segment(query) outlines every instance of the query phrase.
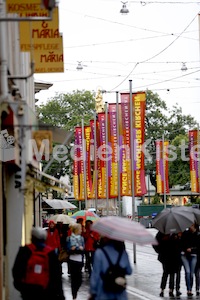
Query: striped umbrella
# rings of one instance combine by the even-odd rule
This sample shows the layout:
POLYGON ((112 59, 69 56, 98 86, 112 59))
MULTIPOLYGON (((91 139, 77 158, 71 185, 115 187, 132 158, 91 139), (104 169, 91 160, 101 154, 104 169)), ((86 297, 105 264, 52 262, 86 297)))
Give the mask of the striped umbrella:
POLYGON ((77 218, 83 218, 84 222, 87 220, 96 221, 99 219, 99 216, 93 212, 92 211, 84 210, 80 210, 78 211, 71 216, 73 218, 79 219, 77 218))
POLYGON ((91 228, 92 230, 97 232, 101 235, 108 238, 121 241, 128 241, 133 242, 133 243, 142 245, 147 244, 157 244, 157 242, 155 238, 144 226, 139 223, 126 218, 119 217, 115 216, 110 216, 106 217, 103 217, 93 224, 91 228))

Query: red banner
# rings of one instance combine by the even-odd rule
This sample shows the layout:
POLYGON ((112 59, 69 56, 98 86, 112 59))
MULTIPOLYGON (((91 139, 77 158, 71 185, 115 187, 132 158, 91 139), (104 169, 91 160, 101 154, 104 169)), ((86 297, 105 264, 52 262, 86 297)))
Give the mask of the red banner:
POLYGON ((121 94, 121 113, 122 121, 121 119, 122 125, 123 144, 122 155, 122 179, 121 183, 122 191, 122 196, 131 196, 132 193, 131 188, 131 160, 130 151, 131 147, 130 132, 130 94, 126 93, 125 94, 121 94))
POLYGON ((109 143, 112 150, 111 164, 110 165, 111 170, 109 178, 110 178, 109 183, 110 189, 110 193, 109 197, 112 198, 117 197, 118 195, 118 147, 117 128, 117 105, 115 104, 109 104, 109 114, 110 128, 109 143))
POLYGON ((98 153, 98 198, 106 198, 106 153, 106 147, 105 149, 106 143, 106 120, 105 113, 99 113, 98 116, 98 124, 99 134, 98 153))
POLYGON ((75 129, 75 137, 74 148, 74 152, 73 169, 73 180, 74 194, 74 198, 78 200, 79 200, 79 177, 78 160, 79 155, 78 142, 78 132, 76 127, 75 129))
POLYGON ((199 150, 200 132, 197 130, 193 130, 189 131, 189 142, 190 160, 190 169, 191 187, 191 191, 194 192, 199 193, 200 191, 200 159, 199 150))
POLYGON ((86 175, 86 183, 87 199, 91 199, 93 198, 92 191, 92 184, 91 167, 91 163, 90 159, 91 153, 90 151, 91 147, 90 141, 91 143, 91 127, 89 126, 84 126, 84 130, 85 146, 85 150, 86 158, 85 156, 86 162, 85 160, 86 171, 85 169, 86 175))
MULTIPOLYGON (((78 175, 78 178, 77 176, 75 177, 76 187, 79 187, 79 190, 75 192, 76 194, 77 200, 83 200, 85 199, 84 186, 84 168, 83 149, 82 132, 82 128, 80 127, 76 127, 75 130, 75 140, 76 142, 75 151, 77 162, 75 163, 76 169, 76 171, 78 175), (77 182, 77 177, 78 179, 78 185, 77 182)), ((74 159, 75 161, 75 158, 74 159)))

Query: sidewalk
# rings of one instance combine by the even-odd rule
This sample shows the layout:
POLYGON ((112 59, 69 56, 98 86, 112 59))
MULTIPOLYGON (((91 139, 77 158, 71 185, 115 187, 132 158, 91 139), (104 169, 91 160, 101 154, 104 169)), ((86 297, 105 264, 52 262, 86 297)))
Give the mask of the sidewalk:
MULTIPOLYGON (((162 267, 161 263, 157 259, 157 255, 153 249, 151 245, 143 246, 136 246, 136 264, 134 264, 133 259, 133 245, 130 243, 126 243, 126 249, 128 253, 129 257, 131 263, 133 268, 133 272, 131 276, 127 276, 127 280, 128 284, 127 286, 128 300, 154 300, 169 299, 168 294, 169 290, 167 285, 164 296, 164 298, 159 297, 160 289, 160 284, 162 273, 162 267)), ((77 300, 88 300, 89 281, 88 274, 83 271, 83 283, 78 293, 77 300)), ((65 294, 66 300, 72 300, 71 292, 70 279, 67 273, 67 266, 65 262, 63 265, 63 286, 65 294)), ((182 296, 178 299, 184 300, 188 299, 186 290, 185 281, 184 271, 182 267, 181 276, 181 288, 182 296)), ((191 299, 200 299, 200 298, 196 297, 195 288, 195 283, 194 281, 193 290, 194 295, 191 299)), ((155 229, 150 229, 153 235, 156 233, 155 229)))

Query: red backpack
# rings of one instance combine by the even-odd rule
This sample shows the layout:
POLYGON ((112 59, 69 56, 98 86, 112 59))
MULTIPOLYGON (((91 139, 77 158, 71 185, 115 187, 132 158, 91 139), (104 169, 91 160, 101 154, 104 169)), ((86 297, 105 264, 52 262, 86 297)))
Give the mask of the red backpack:
POLYGON ((42 249, 37 249, 37 247, 33 244, 26 245, 31 251, 32 252, 30 257, 27 263, 26 272, 25 277, 24 275, 23 283, 33 285, 38 285, 45 289, 47 288, 49 281, 49 258, 48 253, 53 249, 47 246, 46 246, 42 249))

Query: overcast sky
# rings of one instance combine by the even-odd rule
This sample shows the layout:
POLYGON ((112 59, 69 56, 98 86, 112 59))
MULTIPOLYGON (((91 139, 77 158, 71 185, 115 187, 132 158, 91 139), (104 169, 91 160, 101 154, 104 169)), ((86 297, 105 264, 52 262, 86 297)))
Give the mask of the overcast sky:
POLYGON ((198 13, 200 12, 200 1, 190 1, 186 0, 180 1, 128 1, 127 6, 130 13, 124 16, 119 13, 122 3, 117 0, 59 0, 60 31, 63 35, 64 49, 64 73, 36 74, 34 79, 51 82, 55 85, 47 91, 42 91, 36 95, 39 104, 54 96, 56 92, 61 93, 71 92, 78 89, 95 91, 99 88, 111 92, 104 95, 104 101, 115 102, 115 91, 129 91, 129 80, 132 79, 133 92, 149 89, 157 93, 170 109, 176 103, 183 108, 183 113, 192 115, 200 124, 200 62, 198 13), (78 61, 82 62, 83 68, 80 72, 76 70, 78 61), (187 71, 181 71, 183 61, 187 67, 187 71))

